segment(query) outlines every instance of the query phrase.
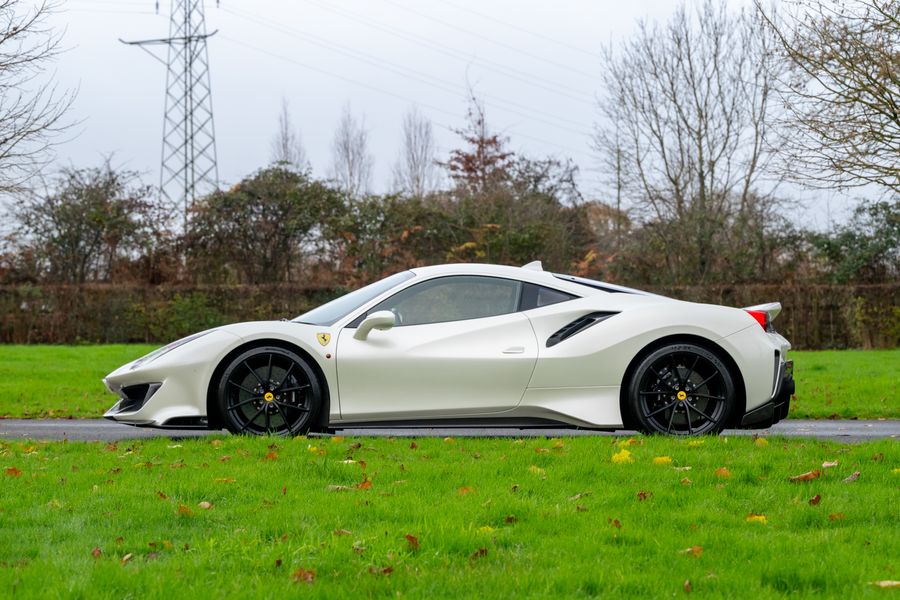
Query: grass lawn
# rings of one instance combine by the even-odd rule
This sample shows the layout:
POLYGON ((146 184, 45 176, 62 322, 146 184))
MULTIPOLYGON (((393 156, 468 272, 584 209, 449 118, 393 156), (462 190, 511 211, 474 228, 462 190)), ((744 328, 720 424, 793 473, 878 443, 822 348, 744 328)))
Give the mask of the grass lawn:
POLYGON ((270 439, 232 436, 174 442, 168 439, 123 443, 0 443, 0 597, 180 598, 185 597, 564 597, 605 596, 633 598, 682 596, 688 588, 701 597, 780 597, 883 598, 892 593, 871 582, 900 579, 900 455, 896 441, 852 444, 743 438, 714 438, 691 441, 659 438, 501 439, 270 439), (788 481, 806 472, 807 481, 788 481))
MULTIPOLYGON (((100 379, 119 366, 152 350, 155 346, 135 345, 106 345, 102 346, 0 346, 0 417, 21 418, 61 417, 97 418, 114 403, 115 398, 104 389, 100 379)), ((844 351, 792 352, 797 382, 797 395, 790 415, 795 418, 900 418, 900 349, 876 351, 844 351)))

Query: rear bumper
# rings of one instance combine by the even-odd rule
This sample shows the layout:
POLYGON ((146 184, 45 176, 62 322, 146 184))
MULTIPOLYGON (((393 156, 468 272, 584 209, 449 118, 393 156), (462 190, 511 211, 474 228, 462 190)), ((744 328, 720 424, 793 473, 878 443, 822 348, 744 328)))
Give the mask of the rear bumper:
POLYGON ((769 427, 787 417, 789 411, 791 398, 795 391, 795 384, 793 376, 793 361, 785 361, 780 364, 776 387, 771 400, 745 414, 741 422, 741 428, 758 429, 769 427))

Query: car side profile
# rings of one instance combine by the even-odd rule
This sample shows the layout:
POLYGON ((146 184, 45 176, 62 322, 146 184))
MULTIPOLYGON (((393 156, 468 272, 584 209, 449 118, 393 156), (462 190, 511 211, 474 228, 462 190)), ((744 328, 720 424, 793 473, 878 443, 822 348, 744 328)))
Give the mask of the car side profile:
POLYGON ((597 429, 635 428, 645 432, 678 435, 716 434, 726 427, 767 427, 786 416, 794 389, 788 341, 771 326, 781 307, 777 302, 743 309, 682 301, 606 283, 544 271, 538 262, 522 267, 476 264, 456 264, 409 269, 363 287, 290 320, 238 323, 201 332, 169 344, 110 373, 103 381, 120 398, 105 416, 115 421, 138 426, 173 428, 226 428, 234 433, 294 435, 353 427, 382 426, 557 426, 597 429))

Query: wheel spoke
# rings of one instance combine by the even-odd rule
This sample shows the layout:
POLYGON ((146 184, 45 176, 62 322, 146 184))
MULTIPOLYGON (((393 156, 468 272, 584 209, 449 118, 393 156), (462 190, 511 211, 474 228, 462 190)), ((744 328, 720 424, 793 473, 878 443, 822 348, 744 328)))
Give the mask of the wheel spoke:
POLYGON ((285 403, 279 402, 280 401, 275 401, 276 406, 278 406, 292 409, 301 412, 306 413, 310 412, 308 408, 301 406, 296 406, 285 403))
POLYGON ((237 409, 242 406, 255 401, 262 401, 264 397, 258 396, 256 397, 252 397, 244 401, 238 403, 227 408, 228 411, 232 411, 237 409))
POLYGON ((674 416, 677 410, 677 404, 673 409, 669 419, 666 431, 666 433, 670 433, 674 418, 674 416))
POLYGON ((691 392, 690 395, 693 396, 700 397, 722 401, 725 400, 725 397, 721 396, 691 392))
POLYGON ((685 403, 687 404, 696 412, 705 418, 711 423, 713 422, 713 419, 695 406, 689 403, 685 403))
POLYGON ((694 386, 694 389, 698 389, 702 388, 705 384, 720 374, 717 370, 714 373, 702 381, 701 383, 694 386))
POLYGON ((678 380, 678 387, 682 389, 684 388, 684 380, 681 375, 678 363, 675 358, 674 354, 670 356, 670 368, 676 376, 678 380))
POLYGON ((273 392, 276 393, 283 391, 282 387, 287 383, 289 376, 295 365, 295 363, 291 362, 287 370, 284 375, 280 384, 273 392))
POLYGON ((692 425, 691 417, 690 412, 690 408, 689 404, 685 401, 685 411, 689 434, 693 435, 694 431, 692 425))
POLYGON ((700 357, 699 355, 695 355, 695 359, 687 374, 683 380, 685 384, 690 382, 690 378, 693 373, 695 372, 694 370, 700 357))
POLYGON ((264 409, 265 408, 264 406, 258 410, 251 419, 246 422, 241 428, 242 432, 246 430, 249 425, 252 424, 259 415, 264 409))
POLYGON ((671 395, 671 391, 642 391, 638 393, 641 395, 671 395))
POLYGON ((261 386, 266 387, 265 385, 258 375, 255 370, 250 367, 246 360, 244 362, 243 360, 243 365, 250 371, 259 383, 261 386))
POLYGON ((255 392, 244 387, 232 380, 228 380, 228 383, 236 387, 245 392, 250 394, 254 394, 255 392))
POLYGON ((305 389, 310 387, 310 385, 308 384, 302 384, 304 385, 297 386, 290 388, 285 388, 277 390, 279 393, 283 393, 297 391, 305 389))
POLYGON ((270 353, 269 356, 268 367, 266 381, 267 385, 271 382, 272 366, 274 355, 270 353))
POLYGON ((651 417, 657 414, 666 410, 667 409, 677 405, 678 401, 677 400, 670 403, 647 414, 646 417, 651 417))
POLYGON ((275 402, 276 409, 281 416, 284 422, 285 431, 290 432, 290 426, 286 415, 281 408, 280 403, 275 402))
POLYGON ((653 366, 651 366, 650 371, 656 376, 659 383, 665 385, 671 389, 675 389, 666 381, 665 380, 653 366))
POLYGON ((270 431, 270 413, 268 409, 268 406, 265 406, 265 429, 267 433, 270 431))

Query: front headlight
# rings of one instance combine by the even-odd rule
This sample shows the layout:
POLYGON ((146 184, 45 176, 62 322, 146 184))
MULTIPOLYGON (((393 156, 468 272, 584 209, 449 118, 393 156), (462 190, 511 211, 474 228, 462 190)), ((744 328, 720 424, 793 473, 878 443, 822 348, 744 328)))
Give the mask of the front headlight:
POLYGON ((216 329, 212 329, 194 334, 180 339, 158 349, 132 362, 129 370, 133 370, 158 358, 181 346, 210 333, 216 329))

